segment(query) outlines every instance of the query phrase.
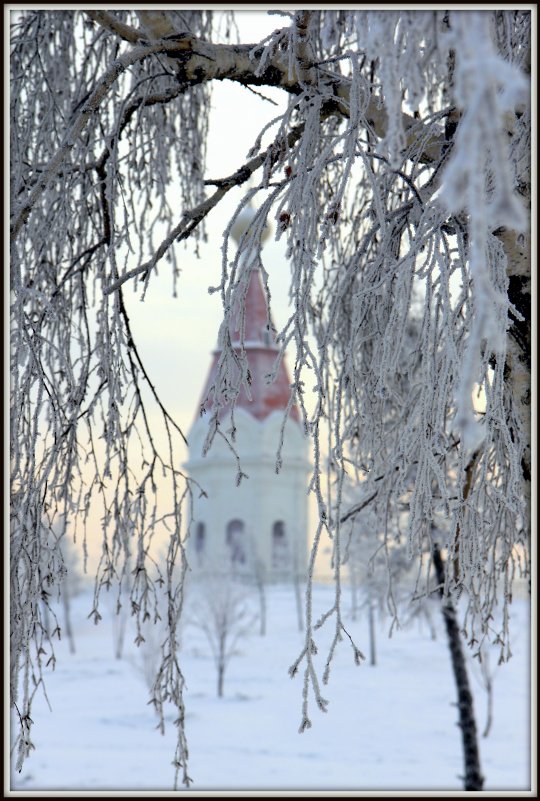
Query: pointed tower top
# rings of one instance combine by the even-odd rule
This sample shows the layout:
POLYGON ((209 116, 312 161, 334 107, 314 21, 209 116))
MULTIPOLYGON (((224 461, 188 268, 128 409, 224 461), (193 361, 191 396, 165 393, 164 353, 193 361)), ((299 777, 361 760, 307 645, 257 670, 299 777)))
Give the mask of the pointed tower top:
MULTIPOLYGON (((237 245, 238 245, 242 236, 247 230, 249 225, 253 220, 256 214, 254 207, 249 203, 242 208, 237 216, 235 221, 231 228, 231 233, 237 245)), ((261 237, 261 245, 269 238, 271 231, 269 226, 265 224, 261 237)))
MULTIPOLYGON (((245 302, 244 327, 244 347, 260 346, 276 348, 275 339, 272 332, 268 330, 268 309, 259 271, 257 263, 252 269, 249 279, 245 302)), ((243 235, 255 216, 255 209, 249 204, 240 211, 231 229, 231 234, 238 246, 243 235)), ((232 343, 240 345, 239 321, 238 317, 233 323, 230 331, 232 343)), ((261 244, 270 236, 269 226, 265 226, 261 238, 261 244)))
MULTIPOLYGON (((268 329, 268 308, 259 268, 253 268, 250 275, 245 302, 244 329, 244 347, 247 356, 251 378, 250 392, 251 399, 247 397, 245 389, 241 388, 236 404, 236 408, 241 408, 259 420, 263 420, 275 411, 284 411, 289 401, 290 393, 290 380, 284 359, 280 364, 276 377, 272 383, 267 383, 266 376, 272 372, 279 348, 276 343, 273 327, 268 329)), ((251 206, 247 206, 240 212, 231 232, 237 244, 256 213, 251 206)), ((202 396, 201 404, 215 380, 220 351, 218 348, 213 355, 213 359, 202 396)), ((240 348, 240 334, 238 321, 231 326, 231 339, 233 346, 240 348)), ((300 419, 299 411, 295 403, 291 409, 290 416, 299 423, 300 419)), ((267 226, 261 237, 261 243, 271 234, 267 226)), ((211 401, 204 406, 208 411, 211 407, 211 401)), ((227 409, 223 409, 223 416, 227 414, 227 409)))

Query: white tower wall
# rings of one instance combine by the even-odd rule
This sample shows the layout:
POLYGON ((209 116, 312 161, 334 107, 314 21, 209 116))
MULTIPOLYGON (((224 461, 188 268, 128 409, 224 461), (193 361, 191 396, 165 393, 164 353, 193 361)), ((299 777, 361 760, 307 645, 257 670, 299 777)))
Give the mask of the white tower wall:
POLYGON ((249 477, 236 486, 237 467, 235 459, 221 438, 217 438, 205 458, 200 455, 207 432, 207 423, 204 417, 196 421, 190 432, 190 457, 186 466, 190 474, 207 493, 207 497, 194 498, 194 521, 188 556, 191 566, 210 569, 231 562, 232 556, 227 540, 227 526, 234 520, 242 521, 244 528, 243 544, 246 562, 235 565, 240 569, 251 569, 256 558, 263 567, 266 575, 278 578, 294 571, 305 573, 307 562, 307 479, 310 469, 307 441, 298 423, 292 420, 287 421, 282 455, 283 463, 278 475, 275 471, 276 454, 283 414, 276 411, 260 422, 241 408, 235 412, 237 450, 240 456, 242 469, 249 477), (201 523, 204 527, 204 549, 197 550, 197 532, 201 523), (283 536, 274 527, 283 523, 283 536), (284 538, 286 551, 279 550, 284 538))
MULTIPOLYGON (((257 267, 251 269, 245 300, 244 344, 252 378, 249 395, 241 387, 235 407, 236 449, 240 457, 242 471, 249 476, 236 487, 237 463, 222 437, 216 437, 206 457, 201 456, 208 429, 207 417, 198 418, 189 432, 190 454, 186 466, 190 474, 206 492, 207 497, 194 497, 194 523, 188 547, 188 558, 192 566, 210 569, 224 566, 247 571, 262 566, 266 575, 276 577, 305 572, 307 564, 307 482, 311 467, 308 455, 308 442, 301 429, 299 409, 293 404, 285 430, 282 464, 279 474, 274 471, 285 407, 289 404, 290 382, 284 360, 280 362, 274 381, 269 386, 265 377, 272 371, 279 348, 268 328, 268 309, 259 271, 257 267)), ((245 206, 231 231, 238 244, 254 214, 253 209, 245 206)), ((201 395, 205 404, 217 369, 219 349, 214 352, 205 389, 201 395)), ((231 336, 234 343, 241 346, 237 329, 232 325, 231 336)), ((260 238, 263 242, 270 233, 267 229, 260 238)), ((222 421, 227 429, 226 415, 222 421)))

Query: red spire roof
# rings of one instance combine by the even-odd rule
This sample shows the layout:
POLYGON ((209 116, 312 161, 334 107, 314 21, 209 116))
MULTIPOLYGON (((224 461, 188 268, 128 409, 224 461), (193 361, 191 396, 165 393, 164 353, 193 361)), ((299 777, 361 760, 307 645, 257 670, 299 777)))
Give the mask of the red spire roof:
MULTIPOLYGON (((267 330, 268 310, 259 270, 254 268, 250 275, 245 304, 244 331, 244 346, 251 375, 250 400, 242 386, 235 407, 243 409, 259 420, 263 420, 275 411, 284 411, 288 403, 290 395, 290 380, 284 361, 280 364, 275 380, 271 383, 267 383, 266 376, 271 373, 279 350, 273 332, 267 330)), ((215 379, 220 350, 216 350, 213 355, 213 359, 201 399, 202 404, 215 379)), ((231 343, 240 349, 240 330, 231 329, 231 343)), ((295 403, 291 409, 290 416, 299 423, 300 415, 295 403)), ((202 407, 209 411, 212 405, 212 398, 202 407)), ((228 407, 222 410, 222 416, 227 415, 228 407)))
MULTIPOLYGON (((250 274, 245 303, 244 330, 244 343, 257 343, 263 347, 269 346, 270 342, 275 350, 275 340, 267 329, 268 319, 268 310, 259 270, 254 268, 250 274)), ((240 343, 240 331, 235 329, 237 325, 233 325, 230 333, 233 344, 240 343)))

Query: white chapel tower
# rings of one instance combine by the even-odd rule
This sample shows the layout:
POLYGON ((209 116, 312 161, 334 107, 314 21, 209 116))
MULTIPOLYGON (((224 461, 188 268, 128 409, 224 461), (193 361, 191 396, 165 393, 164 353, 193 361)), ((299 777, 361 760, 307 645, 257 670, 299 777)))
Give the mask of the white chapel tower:
MULTIPOLYGON (((265 377, 271 372, 279 349, 267 327, 267 306, 259 269, 252 269, 245 304, 244 346, 251 375, 250 400, 242 387, 235 406, 236 446, 243 470, 249 477, 236 486, 237 464, 227 445, 221 437, 216 437, 207 455, 202 457, 202 449, 208 430, 208 415, 198 416, 189 431, 189 458, 186 466, 189 473, 207 493, 207 497, 194 498, 194 522, 188 547, 188 557, 191 567, 211 570, 224 567, 249 572, 257 559, 268 577, 277 579, 293 572, 304 573, 307 565, 307 480, 310 469, 307 439, 302 430, 298 408, 293 405, 286 425, 281 470, 276 474, 275 463, 281 425, 290 394, 290 378, 283 360, 273 383, 268 384, 265 377)), ((214 352, 207 380, 202 395, 203 400, 212 383, 220 353, 219 349, 214 352)), ((238 243, 252 210, 244 212, 233 229, 233 235, 238 243)), ((236 331, 233 335, 233 345, 241 341, 236 331)), ((229 410, 225 409, 222 417, 227 418, 229 410)))

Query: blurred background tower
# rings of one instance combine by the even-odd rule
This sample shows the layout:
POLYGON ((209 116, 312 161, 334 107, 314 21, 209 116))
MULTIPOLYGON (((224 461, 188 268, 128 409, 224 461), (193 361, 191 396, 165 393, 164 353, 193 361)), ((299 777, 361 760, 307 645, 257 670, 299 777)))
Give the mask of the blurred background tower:
MULTIPOLYGON (((242 388, 235 406, 236 446, 243 470, 249 477, 236 486, 237 463, 223 438, 216 437, 207 455, 202 458, 202 447, 208 431, 208 414, 197 417, 189 432, 189 457, 185 466, 190 474, 207 492, 208 498, 194 498, 194 520, 188 550, 189 563, 195 569, 229 569, 249 573, 256 570, 273 580, 305 575, 307 560, 307 479, 310 469, 308 441, 303 432, 297 406, 293 406, 286 424, 281 471, 275 474, 276 453, 283 416, 289 400, 291 382, 283 360, 274 381, 269 384, 266 377, 272 370, 279 350, 273 332, 267 329, 267 304, 259 269, 253 268, 250 275, 245 307, 244 345, 252 379, 249 398, 242 388)), ((237 244, 255 211, 251 207, 242 212, 231 231, 237 244)), ((213 381, 220 354, 219 347, 214 353, 198 411, 213 381)), ((240 346, 240 333, 232 326, 232 344, 240 346)), ((225 428, 230 410, 223 410, 225 428)), ((270 233, 265 231, 263 241, 270 233)))

